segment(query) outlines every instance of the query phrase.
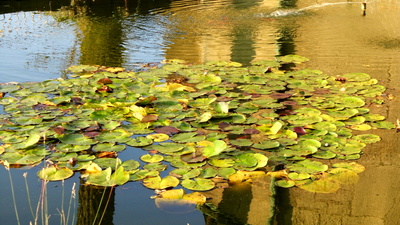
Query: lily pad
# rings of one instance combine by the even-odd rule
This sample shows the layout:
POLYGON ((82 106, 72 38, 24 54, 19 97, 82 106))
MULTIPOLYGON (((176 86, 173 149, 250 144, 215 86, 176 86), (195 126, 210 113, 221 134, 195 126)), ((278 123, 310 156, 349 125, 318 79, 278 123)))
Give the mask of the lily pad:
POLYGON ((275 182, 276 185, 280 187, 287 188, 289 188, 295 186, 296 183, 294 181, 290 180, 279 180, 275 182))
POLYGON ((194 178, 194 180, 187 179, 182 181, 181 185, 186 188, 190 190, 199 191, 205 191, 213 189, 215 187, 215 183, 211 180, 203 178, 194 178))
POLYGON ((85 145, 90 145, 95 144, 98 142, 96 141, 88 138, 82 134, 78 134, 72 133, 74 134, 66 134, 62 136, 59 138, 63 143, 68 144, 85 145))
POLYGON ((126 149, 126 146, 124 145, 116 145, 113 143, 97 143, 93 148, 93 150, 98 151, 118 152, 120 152, 126 149))
POLYGON ((322 179, 318 180, 312 181, 303 185, 300 185, 299 188, 312 192, 319 193, 333 193, 337 191, 340 187, 340 184, 337 182, 333 181, 329 179, 322 179))
POLYGON ((159 177, 161 176, 155 176, 157 177, 153 177, 145 178, 143 181, 143 185, 151 189, 164 189, 168 188, 175 187, 179 184, 179 180, 176 178, 172 176, 167 176, 163 178, 159 177))
POLYGON ((304 161, 297 162, 291 165, 288 165, 287 168, 292 171, 300 173, 309 173, 311 174, 321 172, 328 170, 328 166, 323 164, 320 162, 308 160, 302 160, 304 161))
POLYGON ((67 168, 46 167, 48 168, 44 168, 38 172, 38 177, 44 180, 53 181, 65 180, 66 179, 72 176, 74 173, 71 169, 67 168))
POLYGON ((210 145, 205 146, 202 152, 203 156, 209 158, 213 156, 219 155, 222 152, 227 148, 227 144, 223 141, 222 140, 218 140, 211 142, 210 145))
POLYGON ((378 135, 372 134, 359 134, 361 135, 357 135, 353 137, 353 139, 358 140, 362 142, 367 144, 379 142, 381 139, 378 135))
POLYGON ((106 169, 96 173, 90 174, 87 178, 86 183, 88 184, 100 186, 111 186, 122 185, 129 181, 129 173, 124 170, 124 167, 120 166, 114 173, 112 173, 112 169, 110 167, 106 169))
POLYGON ((160 162, 165 158, 161 155, 155 154, 156 155, 145 154, 147 155, 142 155, 140 158, 142 161, 150 163, 156 162, 160 162))

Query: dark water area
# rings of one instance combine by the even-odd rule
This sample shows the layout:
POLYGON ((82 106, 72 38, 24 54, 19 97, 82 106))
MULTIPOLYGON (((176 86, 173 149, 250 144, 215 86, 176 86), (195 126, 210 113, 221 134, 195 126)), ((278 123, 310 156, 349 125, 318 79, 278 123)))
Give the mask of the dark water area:
MULTIPOLYGON (((377 0, 367 1, 367 10, 364 15, 359 1, 327 0, 231 0, 211 0, 207 1, 169 0, 90 0, 22 1, 0 1, 0 83, 11 82, 42 81, 67 76, 65 71, 70 65, 89 64, 123 67, 134 70, 146 63, 159 62, 166 59, 183 59, 194 64, 215 60, 237 61, 246 65, 255 60, 272 60, 281 55, 298 54, 311 59, 303 67, 319 69, 331 76, 352 72, 368 73, 388 88, 388 92, 396 96, 394 100, 371 110, 386 116, 393 123, 399 118, 400 54, 400 2, 396 0, 377 0), (283 10, 279 16, 271 16, 275 10, 283 10)), ((150 198, 155 193, 138 182, 131 182, 119 187, 105 189, 82 185, 77 175, 63 182, 51 182, 46 185, 47 209, 38 209, 39 213, 45 211, 50 215, 49 224, 97 224, 100 216, 104 224, 174 225, 257 224, 328 224, 377 224, 394 225, 400 223, 400 198, 397 172, 400 167, 399 152, 399 133, 384 130, 374 132, 382 137, 382 141, 368 146, 358 163, 367 168, 360 176, 358 183, 344 186, 335 193, 327 194, 310 193, 300 189, 281 189, 272 185, 270 179, 259 180, 251 185, 244 185, 226 189, 216 189, 207 193, 211 203, 200 207, 188 206, 172 206, 150 198)), ((17 224, 12 194, 14 191, 20 224, 35 224, 35 217, 39 218, 36 224, 44 224, 46 215, 40 213, 36 216, 36 207, 44 186, 36 174, 41 165, 33 168, 6 169, 0 166, 0 224, 17 224), (28 193, 23 173, 27 173, 28 193), (29 197, 33 205, 32 213, 28 203, 29 197)), ((142 149, 126 149, 121 157, 138 160, 142 149)))

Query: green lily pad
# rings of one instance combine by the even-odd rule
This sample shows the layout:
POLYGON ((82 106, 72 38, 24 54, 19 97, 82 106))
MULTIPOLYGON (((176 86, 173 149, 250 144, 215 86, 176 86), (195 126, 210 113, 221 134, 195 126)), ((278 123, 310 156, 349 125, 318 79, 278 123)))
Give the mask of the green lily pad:
POLYGON ((67 168, 46 167, 48 168, 44 168, 38 172, 38 177, 44 180, 53 181, 65 180, 66 179, 72 176, 74 173, 71 169, 67 168))
POLYGON ((152 139, 141 136, 140 136, 133 138, 126 142, 126 144, 134 147, 141 147, 150 145, 154 142, 153 141, 152 139))
POLYGON ((203 150, 202 153, 202 155, 208 158, 218 155, 222 152, 227 148, 227 144, 223 141, 221 140, 218 140, 211 142, 211 144, 206 146, 203 150))
POLYGON ((124 170, 130 172, 135 170, 139 168, 140 164, 138 161, 130 159, 125 161, 120 164, 121 167, 124 167, 124 170))
POLYGON ((164 142, 157 145, 153 145, 155 144, 146 147, 143 149, 150 150, 155 150, 165 154, 172 153, 180 151, 186 147, 186 145, 178 143, 168 142, 164 142))
POLYGON ((392 129, 396 127, 395 124, 391 123, 393 122, 385 121, 377 121, 373 123, 370 124, 373 126, 373 127, 383 129, 392 129))
POLYGON ((14 164, 19 165, 17 164, 24 165, 33 165, 38 163, 42 161, 45 157, 46 156, 40 155, 30 154, 26 154, 15 152, 6 152, 2 154, 1 153, 0 158, 1 160, 6 161, 10 164, 14 164))
POLYGON ((211 180, 203 178, 194 178, 194 180, 187 179, 182 181, 181 184, 184 187, 190 190, 199 191, 205 191, 213 189, 215 187, 215 183, 211 180))
POLYGON ((213 178, 218 174, 218 170, 214 168, 208 167, 202 170, 201 171, 200 175, 199 176, 203 178, 213 178))
POLYGON ((149 170, 163 171, 167 169, 168 166, 165 164, 158 162, 152 162, 154 163, 149 163, 143 166, 144 169, 149 170))
POLYGON ((236 173, 236 170, 232 168, 219 168, 218 171, 218 175, 224 178, 225 179, 229 179, 230 176, 236 173))
POLYGON ((355 140, 357 140, 367 144, 379 142, 381 139, 378 135, 370 134, 359 134, 361 135, 357 135, 352 138, 355 140))
POLYGON ((210 158, 209 163, 212 165, 216 167, 230 167, 234 165, 235 163, 236 162, 232 159, 211 159, 210 158))
POLYGON ((205 136, 203 135, 198 135, 198 133, 196 132, 189 132, 187 133, 179 133, 171 137, 172 140, 179 143, 197 142, 201 141, 205 139, 205 136))
POLYGON ((230 144, 233 145, 244 147, 248 147, 252 145, 254 143, 251 140, 247 139, 239 139, 235 140, 230 140, 230 144))
POLYGON ((66 144, 87 145, 97 144, 97 141, 88 138, 82 134, 78 134, 72 133, 74 134, 66 134, 62 136, 58 139, 61 139, 59 140, 66 144))
POLYGON ((112 169, 109 167, 106 169, 96 173, 90 174, 87 178, 86 183, 88 184, 100 186, 113 186, 122 185, 129 181, 129 177, 130 177, 129 173, 124 170, 124 167, 120 166, 114 173, 112 173, 112 169))
POLYGON ((96 136, 95 135, 95 140, 99 141, 100 142, 117 143, 115 142, 123 143, 133 140, 129 137, 133 134, 122 130, 113 130, 115 131, 104 132, 96 136))
POLYGON ((159 171, 153 170, 149 170, 143 169, 145 170, 141 170, 134 172, 136 173, 130 174, 129 180, 132 181, 136 181, 141 180, 148 177, 156 177, 160 175, 159 171))
POLYGON ((331 174, 327 179, 331 180, 340 184, 346 184, 344 185, 353 184, 358 183, 359 177, 354 171, 343 168, 335 168, 331 170, 330 173, 331 174))
POLYGON ((267 149, 271 149, 278 148, 280 145, 281 144, 277 141, 264 141, 260 143, 254 143, 252 147, 259 149, 265 150, 267 149))
POLYGON ((163 178, 160 177, 160 176, 157 176, 153 177, 149 177, 144 179, 143 181, 143 185, 151 189, 164 189, 174 187, 176 187, 180 182, 178 179, 172 176, 167 176, 163 178))
POLYGON ((346 78, 346 81, 353 81, 360 82, 367 81, 371 79, 370 75, 363 73, 346 73, 348 74, 343 74, 342 77, 346 78))
POLYGON ((337 119, 338 120, 345 120, 349 118, 358 114, 360 112, 356 109, 343 109, 345 110, 337 111, 329 111, 328 114, 329 115, 337 119))
POLYGON ((116 168, 122 163, 120 159, 118 158, 98 158, 94 160, 95 163, 102 168, 110 168, 114 170, 116 168))
POLYGON ((337 191, 340 187, 340 184, 337 182, 333 181, 329 179, 319 179, 321 180, 312 181, 303 185, 300 185, 299 188, 312 192, 317 193, 333 193, 337 191))
POLYGON ((330 151, 318 151, 312 155, 313 157, 321 159, 332 159, 336 157, 336 154, 330 151))
POLYGON ((150 163, 156 162, 160 162, 165 158, 161 155, 155 154, 156 155, 145 154, 147 155, 142 155, 140 158, 142 161, 150 163))
POLYGON ((177 169, 171 170, 169 174, 172 176, 183 179, 187 179, 194 178, 200 175, 201 171, 199 168, 190 169, 188 168, 179 168, 177 169))
POLYGON ((309 179, 311 176, 307 173, 300 173, 292 172, 288 174, 288 178, 290 178, 292 180, 302 180, 309 179))
POLYGON ((372 127, 370 125, 366 124, 358 124, 360 125, 355 125, 351 126, 351 129, 356 130, 363 131, 370 130, 372 127))
POLYGON ((287 188, 289 188, 295 186, 296 183, 294 181, 290 180, 279 180, 275 182, 276 185, 280 187, 287 188))
POLYGON ((300 63, 305 62, 309 60, 308 58, 297 55, 284 55, 286 56, 279 57, 279 61, 283 62, 284 63, 300 63))
POLYGON ((357 173, 360 173, 364 171, 365 169, 365 167, 357 163, 353 162, 349 163, 347 162, 344 162, 340 163, 336 163, 332 165, 332 167, 337 168, 343 168, 353 171, 357 173))
POLYGON ((297 162, 291 165, 288 165, 287 168, 291 171, 297 172, 300 173, 310 173, 310 174, 314 173, 323 172, 327 170, 328 170, 328 166, 316 161, 306 160, 302 160, 304 161, 297 162))
POLYGON ((32 146, 38 143, 41 137, 41 135, 39 134, 33 134, 29 136, 25 141, 15 144, 11 145, 16 149, 24 149, 32 146))
POLYGON ((258 161, 257 158, 254 157, 252 153, 244 153, 237 156, 236 157, 235 162, 235 166, 237 166, 239 168, 253 167, 257 165, 258 161))
POLYGON ((126 149, 126 146, 124 145, 116 145, 113 143, 97 143, 93 148, 93 150, 98 151, 116 152, 120 152, 126 149))

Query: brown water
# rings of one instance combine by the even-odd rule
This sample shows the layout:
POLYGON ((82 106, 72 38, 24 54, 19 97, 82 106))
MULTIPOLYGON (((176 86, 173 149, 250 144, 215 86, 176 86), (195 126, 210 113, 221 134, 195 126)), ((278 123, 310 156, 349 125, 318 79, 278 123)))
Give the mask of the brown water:
MULTIPOLYGON (((371 75, 389 88, 388 93, 399 96, 400 78, 400 5, 399 0, 381 0, 367 1, 367 9, 364 16, 358 1, 330 0, 255 0, 149 1, 145 3, 138 1, 115 1, 98 0, 79 6, 70 6, 58 11, 48 11, 62 8, 47 1, 25 1, 0 3, 0 57, 0 82, 41 80, 59 77, 68 66, 76 63, 97 64, 134 68, 139 64, 177 58, 197 63, 213 60, 237 61, 246 64, 254 60, 274 59, 278 55, 297 54, 311 59, 304 66, 321 70, 330 75, 352 72, 363 72, 371 75), (278 17, 269 16, 276 10, 298 10, 278 17)), ((272 189, 269 180, 261 180, 250 186, 241 186, 229 189, 217 189, 207 194, 213 197, 212 203, 218 208, 203 207, 200 211, 192 209, 179 209, 163 208, 147 197, 153 194, 136 182, 117 188, 112 198, 114 203, 107 216, 108 224, 272 224, 325 224, 329 225, 376 224, 394 225, 400 223, 400 180, 397 176, 400 167, 399 136, 395 131, 379 131, 382 141, 368 146, 358 162, 366 167, 358 183, 342 187, 338 192, 330 194, 316 194, 297 189, 272 189), (180 215, 175 212, 191 211, 180 215)), ((0 224, 16 224, 11 199, 7 172, 1 168, 0 179, 5 184, 0 187, 1 205, 0 224)), ((373 110, 387 116, 390 121, 395 122, 400 111, 399 97, 373 110)), ((49 198, 59 208, 61 185, 51 183, 49 198)), ((92 218, 79 212, 91 207, 82 203, 85 196, 97 194, 81 188, 80 211, 77 207, 74 212, 82 218, 92 218)), ((13 170, 15 182, 19 180, 17 195, 25 195, 21 170, 13 170)), ((30 217, 23 200, 19 204, 21 217, 30 217)), ((30 182, 35 182, 35 172, 30 172, 30 182)), ((56 211, 52 211, 52 218, 59 218, 56 211)), ((80 182, 73 179, 67 183, 69 190, 73 181, 80 182)), ((71 5, 68 0, 63 6, 71 5)), ((52 224, 60 224, 57 219, 52 224)))

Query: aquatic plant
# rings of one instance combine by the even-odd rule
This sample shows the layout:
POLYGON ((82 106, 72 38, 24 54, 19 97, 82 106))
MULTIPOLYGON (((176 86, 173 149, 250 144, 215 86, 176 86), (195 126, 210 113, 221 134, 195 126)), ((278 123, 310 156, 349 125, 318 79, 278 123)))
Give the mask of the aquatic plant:
MULTIPOLYGON (((363 167, 357 163, 346 161, 360 158, 365 145, 381 140, 378 135, 365 133, 354 135, 353 131, 367 131, 373 129, 392 129, 396 125, 385 120, 385 116, 370 113, 369 106, 381 103, 383 92, 387 89, 365 73, 350 73, 335 77, 327 75, 318 70, 306 69, 286 71, 278 70, 283 63, 302 63, 309 59, 295 55, 288 55, 274 61, 258 61, 247 67, 235 62, 214 61, 199 65, 191 65, 179 60, 169 60, 161 66, 134 72, 119 68, 83 65, 69 67, 70 79, 57 79, 31 83, 9 83, 0 86, 1 100, 5 114, 0 115, 0 161, 15 166, 40 164, 43 160, 47 164, 37 175, 42 179, 51 181, 67 179, 79 170, 87 184, 102 186, 116 186, 132 181, 141 181, 149 189, 170 189, 181 185, 186 189, 202 191, 252 179, 261 175, 271 175, 278 178, 276 185, 283 187, 296 186, 306 190, 318 192, 333 192, 343 184, 356 180, 363 167), (145 150, 140 162, 132 159, 122 161, 117 154, 123 151, 140 151, 145 150), (284 169, 280 171, 272 171, 268 165, 282 165, 284 169), (165 177, 160 172, 171 166, 175 168, 165 177), (324 160, 335 158, 342 162, 331 165, 324 160)), ((180 192, 176 196, 187 198, 180 192)))

